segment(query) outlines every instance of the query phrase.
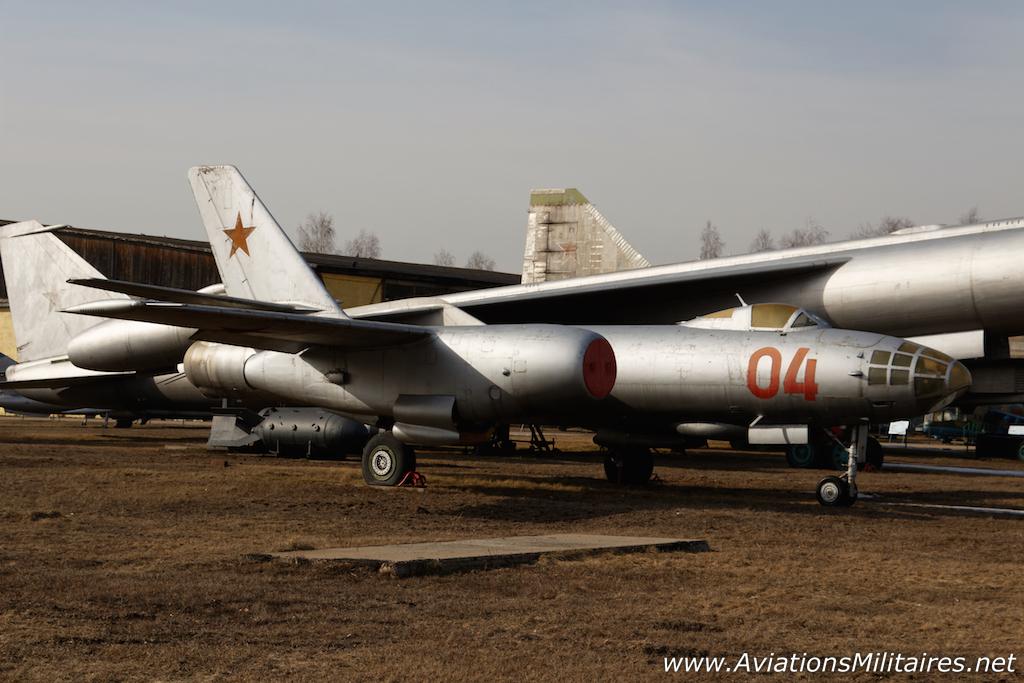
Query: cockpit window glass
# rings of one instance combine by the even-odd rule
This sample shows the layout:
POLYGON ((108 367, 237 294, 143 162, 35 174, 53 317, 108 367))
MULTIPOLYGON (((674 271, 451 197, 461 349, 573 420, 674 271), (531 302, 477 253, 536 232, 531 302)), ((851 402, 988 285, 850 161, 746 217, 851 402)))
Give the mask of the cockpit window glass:
POLYGON ((912 354, 917 352, 921 347, 917 344, 912 342, 906 341, 901 344, 898 351, 901 351, 912 354))
POLYGON ((873 352, 870 360, 871 364, 880 365, 888 365, 890 357, 890 352, 886 351, 878 350, 873 351, 873 352))
POLYGON ((871 367, 869 370, 869 385, 873 385, 886 384, 887 368, 871 367))
POLYGON ((736 308, 725 309, 708 314, 701 317, 710 318, 731 318, 736 308))
POLYGON ((946 363, 922 356, 918 358, 917 364, 915 369, 917 373, 921 374, 936 375, 945 375, 948 368, 946 363))
POLYGON ((782 329, 797 309, 796 307, 783 304, 756 304, 752 306, 751 315, 751 327, 756 328, 782 329))
POLYGON ((893 369, 891 373, 890 384, 897 385, 907 385, 909 382, 909 371, 905 370, 893 369))
POLYGON ((792 328, 814 327, 818 324, 805 313, 801 312, 796 318, 790 326, 792 328))
POLYGON ((905 367, 910 368, 913 357, 909 355, 904 354, 896 353, 893 359, 893 365, 897 367, 905 367))

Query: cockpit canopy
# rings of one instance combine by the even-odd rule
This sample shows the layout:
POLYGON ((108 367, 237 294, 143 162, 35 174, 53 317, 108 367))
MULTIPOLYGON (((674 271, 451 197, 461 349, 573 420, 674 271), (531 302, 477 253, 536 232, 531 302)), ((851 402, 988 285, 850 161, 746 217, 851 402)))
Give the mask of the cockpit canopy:
POLYGON ((807 329, 817 329, 831 327, 825 321, 804 309, 787 304, 769 303, 760 303, 730 308, 694 318, 678 324, 695 328, 748 331, 753 330, 786 332, 807 329))

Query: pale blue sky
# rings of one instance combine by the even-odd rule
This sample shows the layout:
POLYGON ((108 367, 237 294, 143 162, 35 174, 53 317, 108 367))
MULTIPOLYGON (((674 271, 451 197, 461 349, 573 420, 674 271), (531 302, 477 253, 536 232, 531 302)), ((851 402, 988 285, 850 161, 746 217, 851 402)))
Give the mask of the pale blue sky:
POLYGON ((1024 214, 1024 194, 1018 192, 1024 149, 1024 61, 1018 38, 1024 34, 1024 5, 1017 3, 872 2, 688 3, 167 3, 4 2, 0 2, 0 217, 66 222, 81 226, 201 238, 201 225, 185 181, 185 168, 200 163, 236 163, 284 226, 292 230, 308 212, 323 209, 335 215, 341 241, 363 228, 379 233, 387 258, 427 261, 443 246, 463 260, 477 247, 492 255, 503 269, 519 271, 530 187, 577 186, 655 263, 693 259, 705 219, 719 224, 729 253, 743 252, 760 227, 780 234, 814 217, 837 237, 885 214, 907 215, 919 223, 950 222, 975 203, 987 218, 1024 214))

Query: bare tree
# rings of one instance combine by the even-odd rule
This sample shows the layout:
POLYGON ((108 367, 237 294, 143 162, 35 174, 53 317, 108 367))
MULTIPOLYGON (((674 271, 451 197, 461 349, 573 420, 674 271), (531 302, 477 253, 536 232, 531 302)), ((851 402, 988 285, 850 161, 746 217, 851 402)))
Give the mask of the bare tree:
POLYGON ((870 222, 861 224, 855 232, 851 234, 851 238, 855 239, 889 235, 898 230, 914 227, 915 223, 910 219, 906 217, 896 217, 887 215, 882 217, 877 225, 871 224, 870 222))
POLYGON ((724 248, 724 244, 717 227, 710 222, 712 221, 707 221, 705 227, 701 233, 701 249, 699 258, 702 260, 711 259, 720 257, 724 248))
POLYGON ((776 248, 774 238, 768 230, 762 228, 755 237, 750 246, 750 252, 755 253, 773 250, 776 248))
POLYGON ((371 258, 380 258, 381 254, 380 240, 376 234, 368 232, 365 230, 360 230, 359 234, 354 238, 346 242, 341 253, 348 256, 371 258))
POLYGON ((327 254, 335 253, 335 229, 333 225, 333 217, 326 212, 321 211, 308 214, 303 224, 298 227, 299 243, 299 249, 308 252, 327 254))
POLYGON ((466 268, 481 270, 486 270, 493 271, 495 267, 495 260, 478 250, 473 252, 467 261, 466 268))
POLYGON ((804 227, 795 229, 790 233, 780 238, 780 244, 782 248, 788 248, 817 245, 825 243, 827 240, 829 232, 822 227, 813 217, 808 217, 804 227))
POLYGON ((434 265, 450 267, 455 265, 455 258, 452 253, 445 249, 442 249, 434 254, 434 265))
POLYGON ((959 217, 959 224, 966 225, 976 224, 982 222, 983 220, 980 214, 978 206, 973 206, 966 212, 959 217))

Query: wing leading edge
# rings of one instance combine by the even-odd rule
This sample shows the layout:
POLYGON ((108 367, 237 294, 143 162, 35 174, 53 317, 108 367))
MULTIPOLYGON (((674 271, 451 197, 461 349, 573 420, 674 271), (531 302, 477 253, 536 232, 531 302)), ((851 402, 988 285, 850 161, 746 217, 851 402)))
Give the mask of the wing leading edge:
POLYGON ((431 329, 403 324, 353 320, 349 318, 327 317, 305 313, 231 308, 206 305, 138 300, 115 300, 86 303, 69 308, 65 312, 85 315, 147 322, 198 329, 195 339, 272 350, 292 352, 312 345, 351 349, 377 348, 402 345, 425 339, 434 335, 431 329))

